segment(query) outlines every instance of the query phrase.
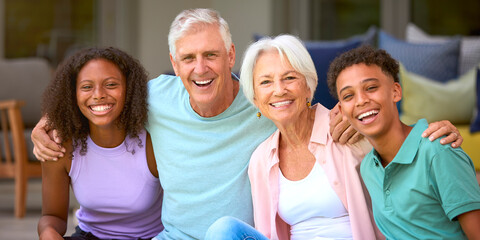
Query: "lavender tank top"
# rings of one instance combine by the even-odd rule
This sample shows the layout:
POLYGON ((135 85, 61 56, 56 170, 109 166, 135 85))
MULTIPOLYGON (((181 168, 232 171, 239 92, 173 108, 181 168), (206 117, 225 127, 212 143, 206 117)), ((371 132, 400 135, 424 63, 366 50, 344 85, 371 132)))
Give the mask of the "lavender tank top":
POLYGON ((103 148, 98 146, 88 137, 87 142, 88 146, 86 155, 81 156, 78 147, 73 155, 70 174, 73 191, 80 205, 80 209, 76 213, 79 222, 79 226, 83 231, 90 232, 101 239, 123 239, 152 238, 162 231, 161 212, 163 192, 159 180, 152 175, 148 168, 145 149, 146 134, 144 130, 139 136, 142 142, 142 147, 138 147, 138 139, 132 139, 127 136, 122 144, 114 148, 103 148))

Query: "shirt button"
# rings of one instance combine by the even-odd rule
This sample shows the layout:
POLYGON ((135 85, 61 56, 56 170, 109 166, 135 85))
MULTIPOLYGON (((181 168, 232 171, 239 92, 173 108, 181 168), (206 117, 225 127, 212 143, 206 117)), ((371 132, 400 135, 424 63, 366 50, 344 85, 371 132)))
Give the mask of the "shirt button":
POLYGON ((387 189, 385 193, 387 194, 385 195, 390 195, 390 190, 387 189))

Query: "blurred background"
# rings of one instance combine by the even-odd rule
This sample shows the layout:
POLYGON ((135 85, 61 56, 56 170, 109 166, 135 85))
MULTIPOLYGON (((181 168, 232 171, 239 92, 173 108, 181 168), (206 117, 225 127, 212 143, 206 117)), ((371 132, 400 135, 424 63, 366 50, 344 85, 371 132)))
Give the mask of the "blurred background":
MULTIPOLYGON (((233 39, 236 46, 237 58, 234 71, 238 72, 244 50, 256 37, 284 33, 296 34, 304 41, 336 41, 349 39, 353 36, 364 34, 372 25, 401 40, 405 40, 407 24, 412 23, 426 34, 434 36, 480 36, 480 0, 271 0, 0 0, 0 100, 15 98, 26 100, 26 105, 22 108, 25 130, 31 129, 40 117, 40 101, 42 92, 58 64, 67 56, 79 49, 92 46, 113 46, 124 50, 140 60, 152 79, 160 74, 173 72, 169 59, 167 39, 170 24, 178 13, 184 9, 201 7, 217 9, 229 24, 233 39)), ((36 239, 36 225, 41 213, 41 182, 37 175, 28 182, 28 197, 26 203, 26 215, 22 218, 16 218, 14 214, 14 200, 15 192, 13 179, 3 179, 0 157, 0 239, 36 239)), ((28 131, 25 131, 25 139, 30 161, 35 161, 31 153, 31 145, 28 131)), ((472 148, 477 149, 480 141, 480 134, 477 134, 477 141, 466 141, 462 147, 472 143, 472 148)), ((70 216, 68 233, 72 233, 75 224, 74 220, 70 216)), ((72 198, 72 210, 76 205, 72 198)))
POLYGON ((254 34, 273 35, 284 33, 296 34, 304 40, 334 40, 346 38, 366 31, 370 25, 374 25, 399 38, 404 38, 407 23, 412 22, 428 33, 434 35, 478 35, 480 30, 480 0, 461 0, 457 1, 441 0, 240 0, 136 0, 0 0, 0 58, 12 59, 36 56, 48 59, 52 67, 56 66, 65 56, 80 48, 88 46, 113 46, 121 48, 139 59, 145 66, 152 77, 171 70, 168 54, 167 37, 170 24, 176 15, 183 9, 201 7, 217 9, 229 24, 237 51, 237 63, 234 69, 238 70, 243 51, 253 39, 254 34))

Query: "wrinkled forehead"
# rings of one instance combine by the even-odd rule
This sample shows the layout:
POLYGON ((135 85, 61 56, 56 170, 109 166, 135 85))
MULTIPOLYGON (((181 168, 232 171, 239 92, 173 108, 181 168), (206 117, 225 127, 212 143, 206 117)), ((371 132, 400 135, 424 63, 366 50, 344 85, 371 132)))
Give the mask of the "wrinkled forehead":
POLYGON ((188 35, 199 33, 203 31, 206 31, 212 29, 216 30, 220 35, 220 29, 218 24, 212 23, 201 22, 197 22, 186 26, 182 32, 180 36, 177 40, 177 42, 183 38, 188 35))
POLYGON ((218 29, 215 25, 209 24, 198 24, 190 28, 182 33, 181 37, 178 38, 175 43, 175 54, 184 54, 191 51, 203 51, 201 52, 210 51, 223 51, 226 49, 224 40, 221 35, 218 29), (203 32, 207 32, 207 34, 203 34, 203 32), (185 38, 190 37, 187 39, 185 38))
POLYGON ((253 71, 255 71, 258 62, 260 58, 268 54, 271 54, 279 59, 281 65, 285 68, 291 68, 296 71, 295 72, 300 74, 303 75, 300 71, 300 70, 295 67, 290 61, 290 60, 284 51, 280 48, 276 46, 268 45, 266 46, 265 46, 259 50, 254 61, 253 67, 253 71))

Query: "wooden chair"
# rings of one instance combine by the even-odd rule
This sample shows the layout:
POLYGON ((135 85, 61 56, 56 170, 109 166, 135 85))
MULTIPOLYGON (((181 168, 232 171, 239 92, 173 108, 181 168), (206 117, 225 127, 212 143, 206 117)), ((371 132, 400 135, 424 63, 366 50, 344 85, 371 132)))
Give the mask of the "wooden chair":
POLYGON ((0 146, 0 178, 14 178, 15 182, 15 194, 14 213, 17 218, 21 218, 25 216, 26 210, 27 186, 28 179, 32 177, 41 177, 41 166, 39 161, 29 161, 26 144, 26 139, 24 133, 24 123, 22 118, 21 107, 25 104, 24 101, 16 100, 2 100, 0 103, 0 130, 2 135, 0 143, 4 146, 0 146))

